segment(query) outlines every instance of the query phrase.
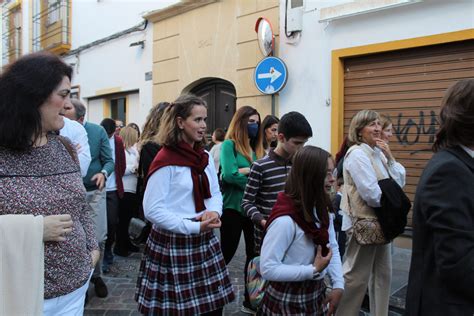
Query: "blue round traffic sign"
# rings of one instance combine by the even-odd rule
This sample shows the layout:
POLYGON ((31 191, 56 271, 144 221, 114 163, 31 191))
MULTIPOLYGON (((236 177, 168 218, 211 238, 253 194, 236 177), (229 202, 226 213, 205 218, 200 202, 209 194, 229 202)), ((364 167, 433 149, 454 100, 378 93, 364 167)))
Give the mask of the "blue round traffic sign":
POLYGON ((259 91, 265 94, 273 94, 279 92, 285 85, 287 80, 288 74, 287 68, 283 61, 276 57, 266 57, 258 63, 255 69, 254 77, 254 81, 256 86, 259 91))

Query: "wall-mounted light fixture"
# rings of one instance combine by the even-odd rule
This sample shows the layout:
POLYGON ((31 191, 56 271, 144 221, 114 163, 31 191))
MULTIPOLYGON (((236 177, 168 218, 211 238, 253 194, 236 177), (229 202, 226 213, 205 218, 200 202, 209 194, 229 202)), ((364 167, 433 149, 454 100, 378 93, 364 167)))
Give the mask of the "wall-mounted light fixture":
POLYGON ((141 41, 134 42, 129 45, 131 47, 135 46, 139 46, 143 49, 145 45, 145 40, 141 40, 141 41))

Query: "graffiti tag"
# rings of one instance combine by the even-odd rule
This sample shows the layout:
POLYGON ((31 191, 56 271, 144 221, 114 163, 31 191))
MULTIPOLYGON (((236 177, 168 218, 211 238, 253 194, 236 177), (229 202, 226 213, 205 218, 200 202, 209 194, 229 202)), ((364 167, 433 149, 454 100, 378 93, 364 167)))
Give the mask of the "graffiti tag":
POLYGON ((439 126, 438 120, 435 111, 430 111, 430 114, 425 116, 424 111, 419 111, 419 118, 408 118, 405 123, 402 123, 403 117, 403 113, 399 113, 397 123, 393 126, 395 134, 399 143, 403 145, 413 145, 419 143, 420 136, 425 135, 429 135, 429 143, 433 143, 435 139, 435 135, 437 130, 437 126, 439 126))

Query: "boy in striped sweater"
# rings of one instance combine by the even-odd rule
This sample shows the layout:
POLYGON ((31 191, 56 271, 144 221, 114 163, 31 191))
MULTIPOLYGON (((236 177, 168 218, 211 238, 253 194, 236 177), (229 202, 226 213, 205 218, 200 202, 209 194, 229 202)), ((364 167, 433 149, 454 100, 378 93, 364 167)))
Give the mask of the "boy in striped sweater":
POLYGON ((312 130, 310 125, 304 116, 297 112, 289 112, 282 117, 278 125, 278 143, 276 148, 269 151, 268 155, 256 161, 252 164, 244 194, 242 201, 242 207, 244 211, 254 224, 255 253, 259 256, 264 227, 279 193, 284 190, 286 179, 291 167, 291 158, 295 152, 303 146, 312 135, 312 130))

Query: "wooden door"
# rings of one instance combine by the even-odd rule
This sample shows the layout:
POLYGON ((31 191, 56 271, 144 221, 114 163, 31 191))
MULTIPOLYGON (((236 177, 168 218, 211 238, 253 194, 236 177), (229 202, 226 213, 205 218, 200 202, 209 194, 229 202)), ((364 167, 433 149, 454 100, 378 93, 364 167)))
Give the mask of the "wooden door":
POLYGON ((218 79, 215 79, 205 82, 192 89, 191 92, 198 96, 203 98, 207 102, 208 108, 208 117, 207 121, 208 133, 210 134, 217 128, 227 129, 236 109, 236 95, 234 86, 229 82, 218 79))

